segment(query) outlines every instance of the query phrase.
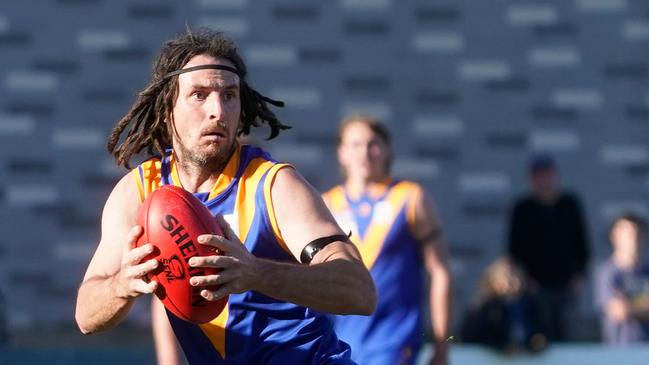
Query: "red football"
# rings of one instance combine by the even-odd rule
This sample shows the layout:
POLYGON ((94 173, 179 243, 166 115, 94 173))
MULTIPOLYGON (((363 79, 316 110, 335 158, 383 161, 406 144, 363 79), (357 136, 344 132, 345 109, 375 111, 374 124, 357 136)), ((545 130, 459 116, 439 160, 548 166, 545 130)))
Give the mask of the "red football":
POLYGON ((224 235, 215 218, 205 206, 190 193, 179 187, 166 185, 154 191, 143 203, 138 212, 137 223, 144 228, 144 233, 138 241, 138 246, 147 243, 153 244, 155 248, 153 253, 143 261, 153 258, 159 260, 159 267, 148 278, 159 283, 156 294, 167 309, 180 318, 193 323, 207 323, 220 314, 227 302, 227 297, 217 301, 208 301, 199 294, 204 289, 215 290, 217 287, 192 287, 189 281, 192 276, 201 276, 217 274, 218 269, 189 267, 188 261, 193 256, 207 256, 218 254, 213 247, 199 244, 196 238, 202 234, 213 234, 224 235))

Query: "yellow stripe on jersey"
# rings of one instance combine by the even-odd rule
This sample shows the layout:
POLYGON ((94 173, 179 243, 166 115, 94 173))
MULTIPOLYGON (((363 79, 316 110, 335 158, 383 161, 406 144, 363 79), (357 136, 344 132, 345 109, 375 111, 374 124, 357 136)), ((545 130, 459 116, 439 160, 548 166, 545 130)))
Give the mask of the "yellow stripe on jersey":
POLYGON ((145 200, 144 195, 145 197, 144 189, 141 176, 140 175, 139 170, 140 169, 136 168, 130 171, 133 178, 134 179, 138 190, 138 194, 139 202, 141 203, 145 200))
POLYGON ((247 166, 240 179, 235 204, 235 212, 237 212, 239 220, 239 237, 242 242, 245 242, 255 213, 256 205, 254 196, 260 181, 268 169, 272 167, 274 163, 261 158, 254 158, 247 166))
POLYGON ((235 177, 238 168, 240 163, 241 153, 241 145, 237 144, 235 150, 228 163, 223 171, 219 176, 212 189, 209 195, 208 200, 214 198, 227 188, 235 177))
POLYGON ((141 200, 140 202, 144 201, 152 192, 160 187, 160 181, 161 177, 160 174, 161 164, 160 160, 154 159, 143 162, 141 165, 143 176, 140 173, 139 168, 132 169, 135 173, 141 200))
POLYGON ((268 216, 269 218, 274 235, 278 242, 285 251, 292 255, 288 247, 283 238, 280 230, 278 226, 273 204, 271 192, 271 188, 277 173, 281 168, 288 167, 293 167, 288 164, 275 164, 269 171, 265 179, 263 187, 268 216))
POLYGON ((323 197, 327 205, 332 212, 339 212, 347 207, 347 203, 345 195, 344 190, 341 186, 336 186, 329 191, 324 194, 323 197))
MULTIPOLYGON (((390 224, 371 222, 366 231, 364 240, 358 237, 358 247, 364 263, 368 269, 372 267, 381 249, 389 231, 394 221, 412 192, 413 184, 406 182, 402 182, 391 188, 384 201, 392 207, 389 220, 387 216, 384 220, 390 224)), ((354 241, 354 235, 351 240, 354 241)))
POLYGON ((421 187, 415 184, 412 184, 412 193, 409 198, 407 203, 406 212, 406 219, 411 233, 414 238, 415 226, 417 217, 416 213, 417 201, 421 196, 422 192, 421 187))
POLYGON ((199 325, 201 329, 206 335, 224 360, 226 356, 226 329, 227 323, 229 316, 229 302, 218 316, 208 323, 199 325))

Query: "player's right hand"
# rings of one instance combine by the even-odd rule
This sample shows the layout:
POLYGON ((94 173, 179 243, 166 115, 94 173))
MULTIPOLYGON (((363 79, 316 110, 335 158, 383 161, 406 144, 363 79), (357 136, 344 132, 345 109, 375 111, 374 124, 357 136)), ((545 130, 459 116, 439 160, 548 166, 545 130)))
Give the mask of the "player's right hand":
POLYGON ((143 294, 149 294, 154 292, 159 284, 155 281, 148 281, 147 274, 151 272, 157 268, 159 264, 156 259, 152 259, 142 262, 144 258, 153 252, 153 246, 150 242, 136 248, 137 239, 143 234, 143 228, 137 224, 129 232, 126 239, 126 244, 123 250, 120 270, 115 276, 117 296, 128 299, 137 297, 143 294))

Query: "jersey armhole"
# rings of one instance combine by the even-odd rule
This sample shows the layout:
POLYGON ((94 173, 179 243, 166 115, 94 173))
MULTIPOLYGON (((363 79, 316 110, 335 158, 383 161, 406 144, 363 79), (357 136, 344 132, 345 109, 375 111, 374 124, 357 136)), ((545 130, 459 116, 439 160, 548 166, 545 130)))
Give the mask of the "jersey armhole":
POLYGON ((284 240, 278 225, 275 213, 273 201, 272 199, 271 188, 278 171, 283 168, 295 168, 289 164, 274 164, 269 170, 264 182, 264 198, 266 203, 268 216, 274 236, 283 250, 293 257, 293 255, 284 240))
POLYGON ((413 191, 408 198, 406 204, 406 219, 408 228, 411 235, 414 239, 416 236, 416 226, 418 217, 417 214, 417 205, 418 199, 421 199, 422 193, 421 187, 417 186, 413 190, 413 191))

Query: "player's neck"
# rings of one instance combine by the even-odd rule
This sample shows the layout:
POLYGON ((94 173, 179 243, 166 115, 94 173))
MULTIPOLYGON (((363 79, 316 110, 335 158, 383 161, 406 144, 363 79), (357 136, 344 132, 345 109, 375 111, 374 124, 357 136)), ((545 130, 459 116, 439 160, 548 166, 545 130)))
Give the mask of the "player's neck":
POLYGON ((221 162, 212 166, 201 166, 183 161, 176 160, 176 166, 178 173, 178 177, 184 189, 192 193, 203 192, 210 192, 225 169, 233 154, 236 147, 228 154, 228 158, 221 162))
POLYGON ((390 177, 386 175, 379 176, 367 178, 359 177, 350 177, 346 179, 345 184, 345 189, 347 193, 351 198, 356 199, 369 192, 370 193, 378 187, 386 185, 390 181, 390 177))
POLYGON ((620 268, 628 270, 636 268, 639 262, 637 258, 638 257, 631 257, 631 255, 618 253, 619 252, 614 251, 613 258, 614 263, 620 268))
POLYGON ((216 182, 221 172, 216 173, 210 172, 196 168, 186 166, 182 167, 179 164, 178 169, 178 175, 183 188, 188 191, 193 193, 200 192, 209 192, 216 182))

